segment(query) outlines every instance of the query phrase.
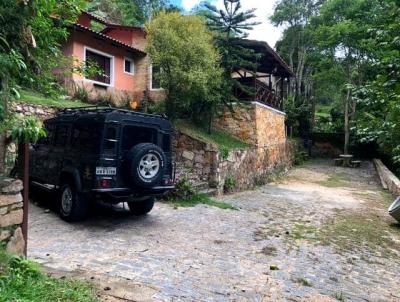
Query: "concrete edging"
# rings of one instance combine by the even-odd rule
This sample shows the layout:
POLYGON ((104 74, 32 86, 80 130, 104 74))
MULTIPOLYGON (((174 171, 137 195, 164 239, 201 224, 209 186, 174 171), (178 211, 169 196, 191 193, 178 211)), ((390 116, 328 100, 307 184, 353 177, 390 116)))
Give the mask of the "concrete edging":
POLYGON ((400 195, 400 180, 384 165, 380 159, 373 159, 373 162, 375 167, 377 171, 382 184, 383 188, 389 190, 392 194, 396 195, 400 195))

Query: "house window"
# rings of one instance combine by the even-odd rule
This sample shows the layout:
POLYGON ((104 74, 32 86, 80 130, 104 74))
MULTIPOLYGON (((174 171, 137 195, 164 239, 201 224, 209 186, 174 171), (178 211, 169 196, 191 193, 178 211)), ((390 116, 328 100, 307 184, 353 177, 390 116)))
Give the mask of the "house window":
POLYGON ((89 49, 85 49, 85 61, 95 65, 99 70, 98 74, 88 76, 87 79, 91 80, 97 83, 109 85, 112 86, 113 72, 113 67, 112 65, 113 61, 113 57, 94 50, 89 49))
POLYGON ((159 81, 158 76, 161 70, 158 66, 153 66, 152 64, 151 69, 151 85, 150 89, 154 90, 161 89, 163 89, 162 88, 159 81))
POLYGON ((132 74, 133 75, 135 71, 134 68, 135 67, 134 64, 133 60, 126 58, 124 60, 124 72, 130 74, 132 74))

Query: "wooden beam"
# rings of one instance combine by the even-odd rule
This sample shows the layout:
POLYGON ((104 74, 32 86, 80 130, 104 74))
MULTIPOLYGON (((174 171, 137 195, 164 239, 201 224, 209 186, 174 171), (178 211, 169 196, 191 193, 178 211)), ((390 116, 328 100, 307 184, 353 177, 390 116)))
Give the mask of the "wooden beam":
POLYGON ((23 214, 22 231, 25 242, 24 251, 24 255, 27 256, 28 234, 28 223, 29 201, 29 143, 21 143, 18 148, 19 156, 19 163, 22 173, 21 177, 23 181, 23 214))

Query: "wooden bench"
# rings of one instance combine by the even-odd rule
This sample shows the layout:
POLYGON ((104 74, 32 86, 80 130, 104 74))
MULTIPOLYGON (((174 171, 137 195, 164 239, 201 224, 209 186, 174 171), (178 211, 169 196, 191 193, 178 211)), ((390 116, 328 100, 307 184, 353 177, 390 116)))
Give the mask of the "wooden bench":
POLYGON ((334 161, 335 166, 342 166, 343 164, 343 159, 341 158, 335 158, 334 161))
POLYGON ((355 160, 351 161, 351 166, 354 168, 358 168, 360 167, 362 162, 359 160, 355 160))

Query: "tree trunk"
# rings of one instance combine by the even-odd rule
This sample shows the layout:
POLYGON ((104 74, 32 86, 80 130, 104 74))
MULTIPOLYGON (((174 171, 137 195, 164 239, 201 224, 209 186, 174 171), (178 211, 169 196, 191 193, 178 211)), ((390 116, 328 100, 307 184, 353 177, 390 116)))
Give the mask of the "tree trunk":
POLYGON ((345 135, 344 150, 344 154, 348 154, 349 139, 350 135, 349 126, 349 111, 350 93, 352 92, 348 88, 345 102, 344 115, 344 129, 345 135))
POLYGON ((305 62, 305 51, 304 47, 300 47, 299 51, 298 52, 298 62, 296 76, 296 93, 295 97, 299 102, 301 95, 301 90, 303 79, 304 68, 305 62))

